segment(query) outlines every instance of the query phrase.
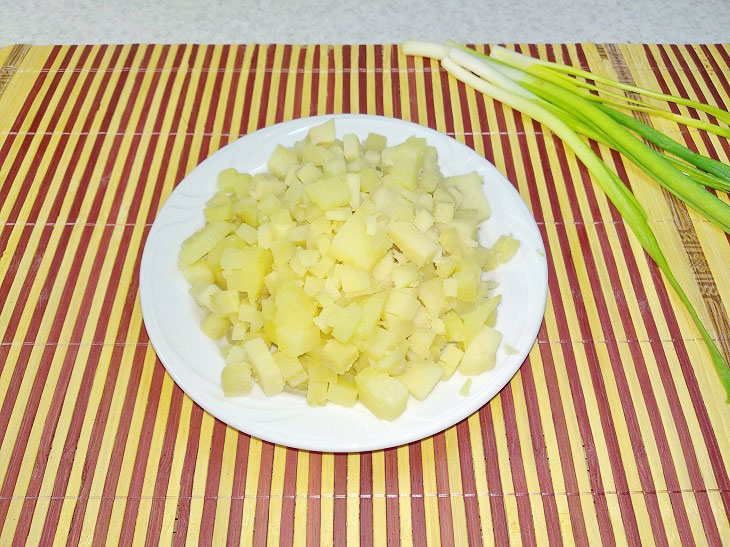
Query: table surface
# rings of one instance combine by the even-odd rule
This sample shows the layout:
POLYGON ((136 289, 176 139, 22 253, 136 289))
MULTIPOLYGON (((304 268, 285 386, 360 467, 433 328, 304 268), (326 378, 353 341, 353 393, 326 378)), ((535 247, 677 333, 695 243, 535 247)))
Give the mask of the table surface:
MULTIPOLYGON (((730 545, 730 411, 706 351, 686 311, 591 178, 560 141, 536 123, 454 81, 433 62, 406 57, 393 46, 16 46, 0 50, 0 427, 0 543, 102 545, 106 543, 200 545, 229 543, 330 544, 478 545, 535 544, 730 545), (538 340, 517 376, 490 403, 456 426, 420 442, 388 450, 349 455, 313 453, 272 445, 227 427, 189 400, 164 371, 146 337, 138 300, 139 261, 147 233, 163 200, 197 163, 238 136, 280 121, 311 114, 357 112, 399 117, 437 129, 476 149, 509 178, 532 210, 544 239, 549 267, 549 300, 538 340)), ((633 188, 675 272, 726 355, 730 355, 730 238, 657 187, 632 165, 599 146, 597 150, 633 188)), ((728 107, 730 103, 730 46, 585 45, 518 46, 524 52, 593 69, 598 73, 728 107)), ((664 118, 647 120, 668 135, 727 163, 730 157, 729 140, 678 127, 664 118)), ((705 119, 692 110, 674 110, 705 119)))
POLYGON ((528 0, 506 3, 495 0, 468 0, 448 3, 448 9, 441 1, 425 0, 416 4, 381 0, 297 1, 295 10, 287 1, 175 0, 113 2, 48 0, 32 3, 0 0, 0 44, 27 43, 39 44, 112 43, 369 43, 399 43, 408 38, 442 41, 450 38, 469 43, 551 43, 602 42, 627 43, 726 43, 730 35, 730 4, 725 0, 639 0, 528 0))

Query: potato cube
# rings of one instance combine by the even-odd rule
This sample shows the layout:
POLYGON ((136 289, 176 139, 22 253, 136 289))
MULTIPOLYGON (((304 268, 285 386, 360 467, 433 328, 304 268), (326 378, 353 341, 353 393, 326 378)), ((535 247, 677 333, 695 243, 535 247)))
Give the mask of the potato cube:
POLYGON ((431 355, 430 349, 435 337, 435 333, 432 331, 427 329, 419 328, 414 331, 408 338, 409 346, 414 353, 423 359, 428 359, 431 355))
POLYGON ((225 221, 216 221, 208 224, 203 228, 194 234, 183 243, 178 255, 179 259, 186 264, 191 264, 199 259, 209 252, 219 241, 232 231, 233 226, 225 221))
POLYGON ((360 203, 360 175, 352 173, 348 173, 345 177, 345 182, 350 190, 350 200, 349 205, 353 210, 359 207, 360 203))
POLYGON ((517 251, 520 245, 520 241, 509 235, 501 235, 494 245, 493 248, 500 263, 505 263, 511 259, 517 251))
POLYGON ((222 371, 221 376, 222 389, 226 397, 233 397, 247 394, 251 390, 252 384, 252 380, 251 365, 244 361, 226 364, 222 371))
POLYGON ((325 211, 349 204, 350 198, 350 188, 339 178, 328 178, 326 179, 320 179, 305 186, 305 191, 310 200, 321 210, 325 211))
POLYGON ((382 315, 385 304, 388 297, 388 293, 376 293, 360 302, 360 307, 362 310, 362 316, 356 328, 355 333, 359 338, 367 338, 372 334, 382 315))
POLYGON ((311 144, 318 145, 328 145, 335 141, 335 127, 334 120, 332 119, 320 125, 311 128, 308 133, 308 139, 311 144))
POLYGON ((329 340, 323 347, 322 353, 325 360, 324 364, 336 373, 341 374, 349 370, 352 364, 358 355, 358 348, 353 344, 343 344, 335 340, 329 340))
POLYGON ((235 193, 238 198, 247 197, 252 178, 251 175, 243 173, 238 173, 236 169, 230 168, 224 170, 219 173, 217 181, 217 187, 221 190, 228 193, 235 193))
POLYGON ((251 226, 257 228, 259 224, 258 218, 259 210, 257 201, 251 198, 245 198, 237 201, 232 204, 233 210, 236 216, 251 226))
POLYGON ((396 288, 403 287, 415 287, 419 280, 419 268, 413 263, 406 263, 404 264, 399 264, 393 268, 392 277, 393 283, 396 288))
POLYGON ((236 235, 248 244, 251 245, 255 244, 257 241, 258 233, 256 229, 246 223, 242 223, 236 231, 236 235))
POLYGON ((343 158, 334 158, 329 160, 324 163, 323 168, 324 174, 333 177, 340 177, 344 176, 347 172, 347 166, 343 158))
POLYGON ((459 392, 460 395, 465 397, 469 395, 470 390, 472 382, 472 378, 467 378, 466 380, 460 389, 459 392))
POLYGON ((398 338, 392 333, 380 327, 376 327, 370 338, 361 341, 360 350, 366 353, 371 359, 376 361, 382 359, 388 351, 394 349, 398 343, 398 338))
POLYGON ((322 177, 322 172, 319 168, 312 163, 308 162, 298 169, 297 176, 301 182, 305 184, 314 182, 322 177))
POLYGON ((306 396, 308 404, 312 406, 324 406, 327 400, 328 382, 317 380, 310 378, 308 382, 307 396, 306 396))
POLYGON ((328 385, 327 396, 326 395, 327 400, 345 407, 350 407, 354 405, 357 400, 358 393, 356 383, 341 377, 337 379, 337 381, 328 385))
POLYGON ((359 400, 374 414, 381 419, 392 420, 404 412, 407 406, 408 394, 408 389, 398 380, 381 371, 368 367, 359 372, 356 378, 359 400))
POLYGON ((422 232, 426 232, 434 223, 434 218, 428 211, 424 209, 420 209, 415 216, 414 221, 414 225, 422 232))
POLYGON ((236 290, 221 290, 211 296, 211 308, 213 312, 220 317, 224 317, 238 314, 240 302, 239 299, 239 292, 236 290))
POLYGON ((256 247, 249 247, 242 249, 229 248, 225 250, 221 258, 221 264, 223 268, 223 276, 226 280, 228 290, 236 290, 247 293, 250 302, 254 302, 260 296, 264 283, 264 278, 271 268, 272 258, 270 251, 256 247))
POLYGON ((351 339, 363 316, 363 311, 359 305, 353 302, 346 307, 337 311, 330 316, 329 321, 332 327, 332 335, 338 342, 345 343, 351 339))
POLYGON ((418 299, 401 289, 390 292, 385 305, 384 311, 392 314, 409 321, 413 320, 420 306, 418 299))
POLYGON ((407 387, 409 392, 419 400, 423 400, 430 393, 441 378, 443 374, 442 368, 430 360, 425 360, 414 362, 412 366, 403 374, 397 378, 407 387))
POLYGON ((486 220, 490 215, 490 209, 483 187, 483 182, 480 176, 476 172, 472 172, 467 174, 447 178, 446 182, 457 188, 463 197, 463 203, 468 203, 469 207, 479 211, 479 217, 480 221, 486 220))
POLYGON ((427 261, 431 260, 438 250, 439 246, 416 228, 412 223, 402 222, 391 222, 388 227, 388 234, 396 246, 411 260, 419 266, 423 266, 427 261))
POLYGON ((297 357, 318 347, 321 342, 319 329, 313 325, 310 327, 294 327, 280 324, 276 324, 276 334, 275 341, 279 350, 293 357, 297 357))
POLYGON ((230 320, 226 318, 218 316, 214 314, 208 314, 201 322, 201 331, 213 340, 218 340, 224 336, 231 324, 230 320))
POLYGON ((277 350, 276 352, 272 353, 272 357, 279 368, 283 379, 290 387, 295 387, 300 385, 308 379, 308 375, 298 358, 277 350))
POLYGON ((209 206, 204 209, 204 214, 206 221, 210 222, 221 221, 227 221, 231 219, 233 215, 232 208, 230 204, 225 204, 223 205, 217 205, 209 206))
POLYGON ((199 260, 183 269, 183 275, 191 286, 198 285, 202 283, 207 284, 212 284, 214 281, 214 275, 204 260, 199 260))
POLYGON ((283 180, 286 176, 290 168, 298 164, 298 160, 296 154, 293 149, 285 147, 281 145, 277 145, 272 154, 268 162, 268 171, 277 177, 283 180))
POLYGON ((441 354, 437 363, 444 371, 443 377, 444 381, 450 378, 460 365, 464 352, 455 345, 453 344, 447 344, 441 354))
POLYGON ((347 134, 343 136, 343 147, 344 157, 349 163, 361 157, 361 147, 360 142, 356 134, 347 134))
POLYGON ((371 282, 369 273, 365 269, 348 266, 344 266, 340 271, 341 288, 345 293, 349 293, 357 291, 361 291, 370 287, 371 282))
POLYGON ((484 325, 468 346, 462 359, 459 369, 463 374, 478 374, 492 368, 496 362, 496 354, 502 335, 497 331, 486 325, 484 325))
POLYGON ((359 171, 360 181, 360 191, 366 193, 370 192, 381 183, 381 178, 377 171, 371 168, 367 168, 359 171))
POLYGON ((463 321, 464 329, 464 341, 466 346, 468 346, 484 324, 486 324, 488 319, 496 309, 501 299, 501 294, 489 299, 481 305, 469 312, 462 315, 461 317, 463 321))
POLYGON ((465 340, 465 336, 463 320, 453 310, 443 316, 443 320, 445 327, 445 335, 447 340, 453 342, 462 342, 465 340))
POLYGON ((402 366, 405 359, 407 349, 407 345, 403 343, 403 345, 395 349, 386 352, 383 358, 377 361, 374 361, 371 366, 391 374, 402 366))
POLYGON ((258 379, 258 382, 264 393, 269 396, 279 393, 283 390, 284 382, 279 368, 274 360, 267 345, 261 337, 245 342, 244 347, 258 379))
POLYGON ((312 380, 323 381, 329 383, 333 383, 337 381, 338 375, 331 369, 324 364, 323 358, 321 355, 315 358, 308 356, 302 358, 301 361, 307 364, 307 370, 309 377, 311 383, 312 380))
POLYGON ((387 146, 387 138, 382 135, 374 133, 369 133, 365 141, 364 146, 365 150, 372 150, 380 152, 387 146))
POLYGON ((291 241, 287 239, 279 239, 272 242, 270 246, 274 264, 279 265, 287 264, 293 257, 298 247, 291 241))

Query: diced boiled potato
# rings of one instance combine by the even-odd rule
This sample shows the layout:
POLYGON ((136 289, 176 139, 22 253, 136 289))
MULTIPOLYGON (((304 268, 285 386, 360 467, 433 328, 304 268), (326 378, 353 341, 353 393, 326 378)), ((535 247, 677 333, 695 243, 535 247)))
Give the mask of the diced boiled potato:
POLYGON ((328 382, 310 378, 308 382, 307 396, 306 396, 308 404, 315 406, 321 406, 325 405, 327 400, 328 382))
POLYGON ((363 310, 357 303, 353 302, 347 306, 339 310, 331 316, 330 323, 332 326, 332 335, 338 342, 345 343, 351 339, 363 317, 363 310))
POLYGON ((450 177, 445 181, 455 186, 459 191, 463 197, 463 202, 468 203, 470 207, 479 211, 480 216, 480 220, 486 220, 490 215, 490 208, 485 194, 483 189, 481 177, 475 171, 468 174, 450 177))
POLYGON ((444 178, 439 168, 436 149, 415 137, 388 148, 385 137, 371 133, 363 143, 352 133, 337 141, 332 120, 311 129, 306 139, 289 147, 277 144, 268 161, 268 171, 253 176, 228 169, 219 173, 217 191, 205 205, 206 225, 181 245, 178 265, 191 286, 190 295, 207 312, 200 327, 207 336, 228 341, 222 350, 226 363, 220 378, 227 397, 247 393, 255 380, 268 396, 285 388, 305 394, 310 405, 324 405, 328 401, 350 407, 358 399, 380 418, 393 419, 405 409, 409 393, 420 399, 427 397, 438 381, 450 378, 456 370, 473 375, 494 365, 501 335, 493 330, 499 297, 489 297, 496 284, 481 279, 481 273, 495 268, 515 254, 519 241, 503 235, 491 249, 479 247, 477 227, 490 213, 480 177, 475 173, 444 178))
POLYGON ((437 202, 434 209, 434 222, 443 224, 447 225, 450 224, 453 219, 455 208, 454 203, 442 202, 437 202))
POLYGON ((217 340, 223 337, 232 323, 226 318, 218 316, 214 314, 209 314, 201 321, 201 330, 208 336, 214 340, 217 340))
POLYGON ((493 248, 500 263, 505 263, 511 259, 517 251, 520 245, 520 241, 508 235, 502 235, 493 246, 493 248))
POLYGON ((332 177, 333 178, 320 179, 314 182, 305 185, 305 191, 307 195, 318 208, 325 211, 349 204, 350 198, 350 188, 340 178, 332 177))
POLYGON ((462 318, 454 312, 451 311, 443 316, 443 320, 445 327, 445 336, 448 341, 457 342, 463 342, 465 339, 465 332, 462 318))
POLYGON ((418 328, 408 337, 409 347, 414 353, 423 359, 428 359, 431 354, 430 349, 435 337, 436 333, 429 329, 418 328))
POLYGON ((447 344, 441 354, 437 363, 443 370, 443 379, 449 379, 459 366, 463 357, 464 352, 455 345, 451 344, 447 344))
POLYGON ((309 130, 308 137, 309 142, 315 145, 328 145, 335 141, 335 127, 334 120, 332 119, 320 125, 313 127, 309 130))
POLYGON ((340 272, 341 288, 346 293, 350 293, 367 289, 371 285, 370 277, 367 271, 361 268, 351 267, 347 266, 342 268, 340 272))
POLYGON ((283 180, 286 176, 290 168, 298 164, 298 159, 293 149, 287 148, 281 145, 277 145, 268 162, 268 169, 270 173, 283 180))
POLYGON ((376 327, 374 331, 369 338, 362 340, 360 350, 367 354, 367 355, 374 360, 380 360, 385 356, 386 352, 395 348, 399 340, 394 334, 380 327, 376 327))
POLYGON ((435 255, 438 250, 438 245, 417 229, 413 224, 404 222, 390 222, 388 229, 388 234, 398 248, 410 259, 414 261, 418 266, 422 266, 435 255))
POLYGON ((364 148, 367 150, 382 151, 387 145, 387 140, 385 136, 375 133, 369 133, 364 145, 364 148))
POLYGON ((290 387, 295 387, 300 385, 307 381, 308 375, 298 358, 287 354, 281 351, 277 351, 271 354, 275 362, 278 366, 283 379, 290 387))
POLYGON ((232 225, 224 221, 216 221, 208 224, 185 241, 182 246, 178 256, 185 264, 191 264, 201 258, 207 253, 223 238, 232 231, 232 225))
POLYGON ((484 324, 485 324, 491 315, 496 309, 501 299, 501 295, 497 295, 473 310, 467 313, 462 315, 461 319, 463 320, 464 330, 464 343, 468 346, 484 324))
POLYGON ((221 317, 236 315, 238 315, 240 302, 239 299, 239 292, 236 290, 221 290, 211 296, 211 310, 217 315, 221 317))
POLYGON ((314 182, 322 177, 322 171, 313 163, 309 162, 300 167, 297 171, 297 176, 301 182, 306 184, 314 182))
POLYGON ((326 396, 327 400, 339 405, 348 407, 352 406, 357 402, 358 392, 355 382, 339 377, 336 382, 329 384, 326 396))
POLYGON ((221 374, 221 380, 223 392, 226 397, 233 397, 247 394, 251 390, 252 382, 251 365, 244 361, 227 364, 221 374))
POLYGON ((198 285, 202 283, 211 284, 214 282, 214 277, 213 273, 207 265, 207 263, 203 260, 199 260, 184 268, 183 273, 186 279, 190 285, 198 285))
POLYGON ((384 311, 385 311, 406 320, 413 320, 420 306, 418 299, 401 289, 391 291, 385 305, 384 311))
POLYGON ((325 360, 324 364, 329 368, 338 374, 342 374, 348 370, 358 355, 358 348, 353 344, 343 344, 335 340, 330 340, 322 347, 322 354, 325 360))
POLYGON ((220 172, 217 181, 217 187, 221 190, 230 193, 235 193, 238 198, 247 197, 252 178, 249 174, 236 172, 238 171, 230 167, 220 172))
POLYGON ((441 378, 444 372, 441 367, 431 360, 424 360, 415 363, 403 374, 397 378, 407 387, 409 392, 419 400, 423 400, 430 393, 441 378))
POLYGON ((501 334, 489 326, 484 325, 477 334, 468 346, 462 359, 459 369, 463 374, 478 374, 492 368, 496 362, 496 354, 501 338, 501 334))
POLYGON ((205 208, 204 213, 205 219, 209 222, 222 221, 226 221, 231 220, 233 213, 232 208, 230 204, 224 204, 220 205, 209 206, 205 208))
POLYGON ((349 163, 361 157, 362 152, 360 142, 356 134, 347 134, 343 136, 343 147, 344 157, 349 163))
POLYGON ((269 349, 261 337, 245 342, 244 347, 258 379, 259 384, 266 395, 270 396, 282 391, 284 386, 284 382, 279 368, 275 362, 269 349))

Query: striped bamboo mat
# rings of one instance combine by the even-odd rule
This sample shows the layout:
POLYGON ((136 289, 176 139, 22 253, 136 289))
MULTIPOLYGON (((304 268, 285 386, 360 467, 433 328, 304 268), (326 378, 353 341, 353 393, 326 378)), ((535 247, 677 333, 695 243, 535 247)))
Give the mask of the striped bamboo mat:
MULTIPOLYGON (((0 49, 0 517, 0 544, 190 544, 320 544, 431 545, 580 544, 730 545, 730 412, 706 351, 681 304, 572 153, 537 124, 455 82, 430 61, 404 57, 394 46, 18 46, 0 49), (516 185, 538 221, 548 252, 550 292, 545 319, 537 342, 520 372, 493 401, 462 423, 434 437, 397 449, 350 455, 310 453, 271 445, 226 427, 199 408, 179 390, 156 359, 143 327, 138 298, 138 267, 145 238, 159 208, 176 183, 202 159, 239 136, 276 122, 309 115, 342 112, 381 114, 411 120, 455 137, 489 159, 516 185)), ((619 156, 595 148, 633 186, 668 257, 706 324, 730 357, 730 239, 668 196, 619 156)), ((518 46, 520 51, 576 65, 645 86, 730 108, 730 46, 580 45, 518 46)), ((653 125, 701 152, 729 162, 730 142, 652 118, 653 125)))

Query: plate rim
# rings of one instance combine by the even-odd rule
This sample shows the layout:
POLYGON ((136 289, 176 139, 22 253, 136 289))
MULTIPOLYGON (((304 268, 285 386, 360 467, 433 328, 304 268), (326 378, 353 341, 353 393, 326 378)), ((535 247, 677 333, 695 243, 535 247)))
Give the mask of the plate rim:
MULTIPOLYGON (((143 322, 156 356, 181 390, 205 411, 234 429, 267 442, 309 451, 329 453, 357 453, 400 446, 425 439, 463 421, 488 403, 508 384, 524 363, 535 344, 540 327, 544 320, 548 294, 548 273, 547 260, 541 260, 541 278, 545 281, 536 304, 539 317, 528 331, 531 342, 526 350, 521 351, 516 365, 507 368, 498 382, 491 384, 454 415, 447 415, 449 419, 434 419, 432 427, 416 427, 413 433, 388 440, 378 437, 372 441, 368 440, 356 446, 344 446, 335 442, 327 443, 287 442, 276 435, 270 436, 261 430, 261 423, 245 429, 233 424, 208 402, 206 393, 190 390, 173 365, 167 351, 168 342, 158 326, 150 294, 150 278, 154 273, 150 268, 150 250, 157 234, 161 227, 158 221, 169 208, 174 193, 207 162, 231 146, 240 146, 240 141, 290 124, 296 130, 304 129, 332 119, 354 119, 383 124, 394 124, 412 128, 416 131, 432 135, 435 139, 446 139, 452 146, 456 146, 473 155, 490 171, 491 175, 506 187, 526 211, 544 257, 545 247, 543 238, 533 214, 515 187, 491 162, 471 148, 448 135, 426 126, 398 118, 365 114, 329 114, 297 118, 264 127, 256 131, 243 135, 212 153, 185 175, 168 196, 156 215, 145 241, 139 269, 139 291, 143 322)), ((382 130, 374 127, 374 131, 382 130)))

